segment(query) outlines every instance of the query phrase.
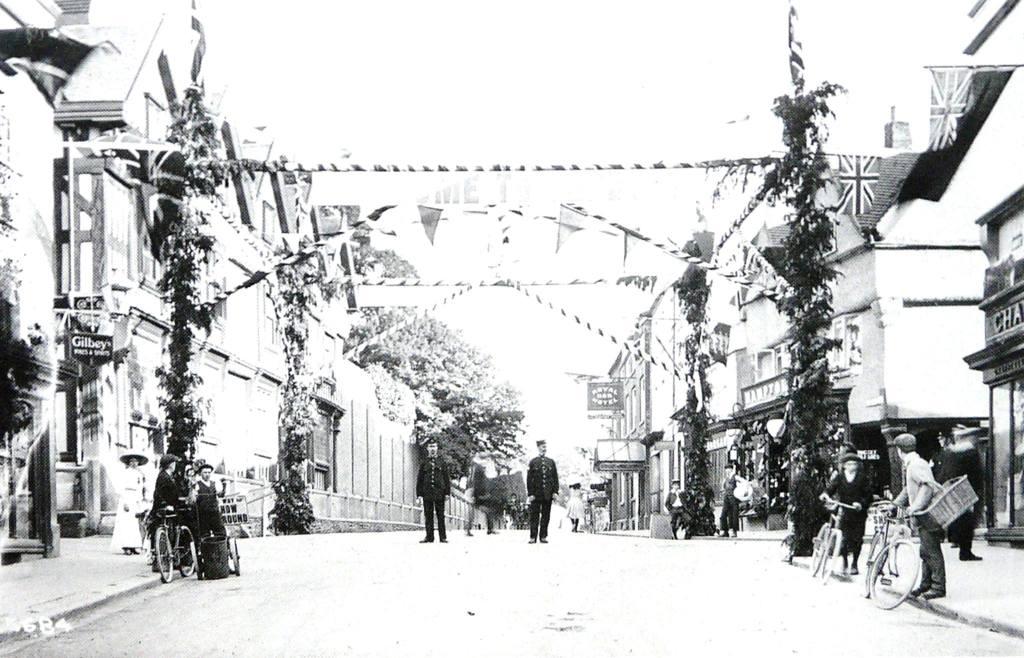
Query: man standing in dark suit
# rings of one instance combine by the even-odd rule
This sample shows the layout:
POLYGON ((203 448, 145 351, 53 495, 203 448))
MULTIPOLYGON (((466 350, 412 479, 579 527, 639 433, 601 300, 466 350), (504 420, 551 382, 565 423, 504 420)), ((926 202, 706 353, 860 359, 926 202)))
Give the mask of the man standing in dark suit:
POLYGON ((690 539, 690 534, 689 525, 687 516, 686 503, 683 492, 681 491, 679 479, 671 481, 671 489, 665 501, 665 507, 671 516, 671 527, 674 539, 678 539, 678 529, 684 528, 684 539, 690 539))
POLYGON ((946 483, 958 477, 966 476, 974 491, 978 494, 979 502, 974 508, 968 510, 947 527, 947 535, 950 543, 959 546, 959 561, 979 561, 983 559, 973 553, 974 534, 977 523, 977 513, 981 506, 984 475, 980 453, 976 442, 987 435, 987 430, 983 428, 967 428, 962 426, 954 429, 952 444, 946 447, 937 458, 934 470, 936 479, 941 483, 946 483))
POLYGON ((426 538, 419 543, 432 543, 434 539, 434 517, 437 516, 438 534, 441 543, 447 543, 445 519, 445 500, 450 494, 450 480, 446 467, 438 456, 438 444, 434 441, 430 441, 427 445, 427 458, 421 465, 418 475, 416 489, 417 497, 422 500, 426 531, 426 538))
POLYGON ((529 464, 527 478, 527 486, 528 500, 530 507, 530 544, 536 543, 539 535, 540 543, 547 543, 548 526, 553 498, 559 489, 558 475, 555 462, 550 458, 546 457, 546 440, 537 440, 538 455, 529 464))

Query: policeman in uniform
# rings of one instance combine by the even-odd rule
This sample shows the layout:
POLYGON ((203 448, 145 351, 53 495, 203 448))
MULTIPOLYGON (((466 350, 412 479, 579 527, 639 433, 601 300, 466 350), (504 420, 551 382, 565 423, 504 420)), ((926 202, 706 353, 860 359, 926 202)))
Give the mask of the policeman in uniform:
POLYGON ((430 441, 427 445, 427 458, 421 465, 418 475, 416 489, 417 498, 422 500, 426 530, 426 538, 419 543, 432 543, 434 539, 434 517, 436 512, 438 527, 438 534, 441 543, 447 543, 445 520, 445 498, 450 495, 450 479, 445 466, 438 456, 438 444, 434 441, 430 441))
POLYGON ((546 456, 546 440, 537 440, 538 455, 529 464, 527 478, 527 489, 530 512, 530 544, 536 543, 539 535, 540 543, 547 543, 548 528, 552 503, 554 497, 559 490, 558 475, 555 462, 550 458, 546 456))

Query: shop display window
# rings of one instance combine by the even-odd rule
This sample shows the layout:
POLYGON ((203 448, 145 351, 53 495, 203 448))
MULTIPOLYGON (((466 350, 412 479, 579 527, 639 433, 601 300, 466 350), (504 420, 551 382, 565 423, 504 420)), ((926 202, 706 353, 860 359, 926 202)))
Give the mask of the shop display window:
POLYGON ((1010 494, 1011 490, 1010 469, 1013 417, 1013 384, 1005 384, 991 388, 991 438, 992 476, 991 511, 994 527, 1008 527, 1010 523, 1010 494))

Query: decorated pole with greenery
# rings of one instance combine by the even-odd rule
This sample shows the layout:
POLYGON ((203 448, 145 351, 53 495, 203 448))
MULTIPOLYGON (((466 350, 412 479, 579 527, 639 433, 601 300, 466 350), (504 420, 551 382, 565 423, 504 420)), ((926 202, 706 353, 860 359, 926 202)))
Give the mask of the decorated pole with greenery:
POLYGON ((311 531, 315 518, 310 500, 306 472, 310 443, 315 423, 314 379, 308 364, 309 350, 309 321, 319 302, 334 299, 337 287, 326 279, 326 271, 319 258, 309 258, 277 270, 275 290, 272 296, 286 363, 286 374, 279 411, 279 425, 282 435, 278 458, 279 476, 272 486, 276 495, 272 513, 272 527, 276 534, 305 534, 311 531))
POLYGON ((711 360, 706 347, 708 343, 706 313, 710 290, 706 270, 691 265, 676 286, 688 332, 684 342, 685 378, 688 385, 686 400, 680 421, 688 446, 685 452, 685 485, 684 494, 689 520, 689 531, 696 535, 714 535, 716 529, 713 510, 714 496, 710 473, 707 445, 710 417, 708 406, 711 396, 711 389, 707 382, 706 372, 711 360))
POLYGON ((203 379, 194 371, 195 336, 197 330, 209 332, 213 308, 203 303, 201 291, 202 273, 213 246, 213 239, 205 229, 218 204, 217 187, 223 180, 222 170, 214 164, 220 146, 215 121, 204 104, 204 93, 201 85, 193 85, 186 90, 183 100, 171 108, 174 118, 167 141, 178 145, 181 158, 174 154, 167 158, 168 167, 158 174, 161 190, 173 190, 172 195, 165 195, 162 202, 164 239, 162 245, 163 275, 158 285, 170 308, 170 326, 167 363, 156 371, 163 391, 159 401, 165 415, 164 426, 168 453, 190 461, 194 457, 196 443, 204 431, 205 422, 198 394, 203 379))
POLYGON ((827 102, 843 90, 840 86, 825 82, 815 89, 777 98, 773 112, 783 120, 783 138, 786 152, 768 176, 769 202, 785 204, 791 211, 788 236, 785 240, 780 274, 788 283, 776 303, 791 325, 792 337, 789 346, 791 365, 789 376, 790 392, 786 422, 791 454, 790 516, 794 525, 793 554, 804 555, 811 553, 815 533, 827 514, 817 498, 826 486, 834 461, 835 410, 830 402, 831 381, 828 375, 827 356, 835 342, 827 336, 833 313, 831 284, 838 275, 825 258, 833 247, 833 216, 836 209, 821 206, 820 194, 828 181, 829 169, 823 145, 827 138, 826 120, 834 116, 827 102))

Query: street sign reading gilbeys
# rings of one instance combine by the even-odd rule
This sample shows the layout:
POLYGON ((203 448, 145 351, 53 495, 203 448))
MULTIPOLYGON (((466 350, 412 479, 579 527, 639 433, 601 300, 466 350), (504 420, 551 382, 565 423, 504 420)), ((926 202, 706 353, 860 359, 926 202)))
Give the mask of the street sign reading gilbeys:
POLYGON ((611 382, 588 382, 588 411, 612 413, 624 411, 623 400, 623 388, 621 380, 611 382))
POLYGON ((74 359, 86 365, 97 366, 109 361, 113 355, 113 336, 107 335, 84 333, 69 333, 69 356, 74 359))

